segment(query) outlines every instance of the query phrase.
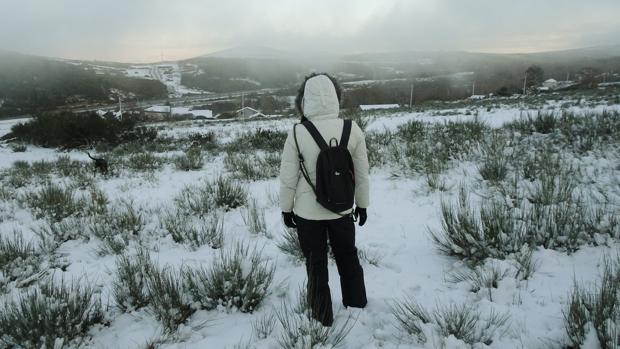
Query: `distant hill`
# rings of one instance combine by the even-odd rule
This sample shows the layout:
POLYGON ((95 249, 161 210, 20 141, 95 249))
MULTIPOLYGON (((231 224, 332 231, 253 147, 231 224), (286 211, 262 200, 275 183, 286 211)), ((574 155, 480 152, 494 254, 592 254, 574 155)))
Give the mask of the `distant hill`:
POLYGON ((279 50, 262 46, 248 45, 246 46, 239 46, 215 52, 198 57, 199 58, 224 58, 247 59, 288 59, 293 57, 293 54, 287 51, 279 50))
MULTIPOLYGON (((288 87, 292 92, 303 77, 313 71, 326 71, 338 76, 341 81, 362 81, 413 80, 423 78, 437 80, 437 76, 445 76, 468 72, 472 80, 476 80, 481 93, 493 92, 504 86, 515 93, 522 82, 523 74, 528 67, 535 64, 542 67, 547 78, 564 79, 568 76, 574 76, 585 68, 592 68, 596 71, 605 72, 620 72, 620 45, 525 54, 500 54, 457 51, 413 51, 336 55, 325 53, 298 53, 273 49, 259 46, 249 46, 237 47, 190 59, 180 62, 184 65, 183 84, 188 86, 216 92, 247 90, 269 87, 288 87)), ((462 74, 458 80, 444 82, 450 85, 460 84, 470 87, 474 81, 464 81, 462 74)), ((447 90, 446 95, 452 99, 454 95, 447 90)), ((349 85, 347 89, 353 89, 355 85, 349 85)))
MULTIPOLYGON (((501 54, 455 51, 410 51, 338 55, 326 52, 293 52, 258 46, 241 46, 177 62, 181 70, 181 83, 187 87, 221 93, 277 88, 282 95, 293 95, 303 77, 312 72, 328 72, 338 77, 346 90, 344 106, 354 106, 361 103, 408 103, 412 83, 416 85, 414 97, 421 99, 456 99, 470 96, 475 81, 476 93, 517 93, 522 89, 524 72, 532 65, 539 65, 544 71, 544 78, 560 80, 577 76, 585 71, 594 75, 603 73, 615 79, 620 75, 620 45, 616 45, 524 54, 501 54)), ((24 114, 66 105, 107 103, 121 93, 125 99, 152 99, 167 97, 166 88, 160 81, 126 77, 125 72, 129 65, 115 62, 92 62, 46 58, 0 51, 0 116, 24 114)))
POLYGON ((5 51, 0 51, 0 117, 27 114, 42 110, 47 110, 66 105, 83 105, 99 103, 106 103, 116 99, 116 94, 121 94, 127 98, 161 98, 167 95, 167 88, 158 81, 129 78, 121 74, 107 74, 94 71, 90 65, 76 61, 69 61, 21 54, 5 51))

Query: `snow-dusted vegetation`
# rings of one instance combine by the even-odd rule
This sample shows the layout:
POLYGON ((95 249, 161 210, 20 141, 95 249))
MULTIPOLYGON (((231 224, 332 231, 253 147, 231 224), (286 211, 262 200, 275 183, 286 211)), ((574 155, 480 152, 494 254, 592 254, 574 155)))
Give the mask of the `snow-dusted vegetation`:
MULTIPOLYGON (((297 120, 288 118, 222 122, 188 121, 142 125, 149 129, 111 146, 98 143, 96 153, 108 159, 110 170, 106 176, 95 171, 92 162, 81 150, 61 151, 23 143, 1 144, 0 154, 0 348, 157 348, 488 348, 618 348, 620 329, 620 108, 617 96, 583 97, 555 95, 553 99, 501 99, 440 104, 410 111, 373 110, 352 115, 365 130, 371 166, 371 203, 367 225, 357 228, 356 240, 366 280, 368 304, 362 311, 341 306, 336 266, 329 262, 335 320, 329 329, 308 318, 304 291, 306 272, 295 232, 284 228, 278 203, 278 166, 286 133, 297 120)), ((0 125, 3 133, 10 131, 7 122, 0 125)))

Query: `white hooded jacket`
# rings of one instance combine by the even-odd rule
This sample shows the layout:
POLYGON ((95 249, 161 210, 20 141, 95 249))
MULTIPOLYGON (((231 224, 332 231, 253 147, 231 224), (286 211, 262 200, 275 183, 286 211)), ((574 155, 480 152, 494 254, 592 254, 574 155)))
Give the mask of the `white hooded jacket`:
MULTIPOLYGON (((318 203, 312 188, 301 174, 299 157, 292 130, 287 137, 282 155, 280 171, 280 205, 283 212, 293 212, 304 219, 315 220, 328 220, 341 218, 341 216, 326 209, 318 203)), ((318 75, 306 81, 302 106, 305 117, 313 123, 326 141, 333 138, 340 140, 343 127, 343 120, 338 118, 339 110, 339 104, 334 85, 326 75, 318 75)), ((358 207, 367 208, 369 204, 369 168, 364 134, 356 123, 352 122, 351 133, 347 147, 352 157, 355 173, 355 203, 358 207)), ((305 127, 297 124, 296 131, 298 144, 309 176, 314 185, 316 182, 316 162, 320 149, 305 127)), ((342 214, 352 212, 348 210, 342 214)))

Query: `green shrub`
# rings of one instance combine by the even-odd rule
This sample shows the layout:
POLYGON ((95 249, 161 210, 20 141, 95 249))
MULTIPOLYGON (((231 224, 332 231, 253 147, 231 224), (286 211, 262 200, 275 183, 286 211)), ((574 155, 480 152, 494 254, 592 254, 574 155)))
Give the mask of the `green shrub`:
POLYGON ((77 198, 74 189, 51 183, 48 183, 37 191, 28 193, 24 197, 25 204, 32 209, 37 218, 46 217, 57 222, 69 216, 79 213, 84 205, 83 200, 77 198))
POLYGON ((32 162, 31 171, 32 171, 32 175, 39 178, 44 179, 52 173, 55 169, 55 163, 50 161, 40 160, 32 162))
POLYGON ((6 302, 0 314, 0 341, 8 347, 42 348, 51 349, 68 344, 73 340, 86 334, 91 326, 104 322, 104 315, 99 297, 91 287, 81 285, 77 282, 54 284, 49 282, 44 284, 39 288, 30 290, 16 299, 6 302))
POLYGON ((37 253, 32 243, 23 241, 22 233, 14 232, 12 238, 4 237, 0 234, 0 273, 3 277, 0 277, 0 287, 11 282, 25 279, 39 271, 41 264, 40 256, 37 253))
POLYGON ((508 161, 507 157, 504 153, 506 146, 506 140, 499 133, 494 133, 488 142, 483 143, 483 163, 478 169, 482 178, 488 181, 495 183, 499 182, 505 179, 508 173, 508 161))
POLYGON ((118 307, 124 311, 129 311, 141 308, 147 306, 150 300, 147 291, 147 285, 148 277, 153 271, 155 267, 151 260, 150 255, 146 249, 139 249, 135 256, 124 254, 117 258, 116 263, 117 273, 112 285, 114 299, 118 307))
POLYGON ((19 144, 11 144, 11 146, 10 147, 13 152, 24 152, 27 150, 27 146, 26 145, 22 143, 17 143, 19 144))
POLYGON ((102 254, 118 254, 123 252, 127 246, 131 238, 138 235, 143 229, 145 225, 145 221, 141 213, 136 210, 131 203, 122 203, 120 208, 115 208, 102 214, 96 215, 91 218, 89 229, 91 233, 102 241, 102 245, 99 251, 102 254))
POLYGON ((89 238, 88 227, 85 220, 83 218, 75 217, 77 218, 71 217, 58 222, 47 222, 39 228, 34 230, 35 234, 40 238, 44 245, 52 249, 54 249, 60 244, 67 241, 82 238, 89 238))
POLYGON ((175 199, 175 202, 180 212, 184 214, 195 214, 199 216, 204 216, 216 208, 222 208, 226 210, 236 208, 245 204, 247 200, 247 191, 245 187, 237 181, 228 177, 220 176, 212 181, 206 181, 201 185, 194 185, 185 187, 175 199))
POLYGON ((202 218, 216 208, 212 193, 212 192, 208 183, 202 186, 194 185, 186 186, 174 199, 176 205, 180 214, 189 215, 195 214, 202 218))
POLYGON ((245 205, 247 201, 247 189, 239 182, 229 177, 220 176, 214 181, 209 183, 207 188, 212 194, 213 199, 216 206, 227 210, 236 208, 245 205))
POLYGON ((192 315, 196 310, 192 308, 190 300, 186 296, 183 289, 182 279, 179 277, 180 273, 170 269, 166 269, 154 268, 148 275, 147 284, 147 291, 149 303, 149 309, 162 324, 166 333, 171 334, 192 315))
POLYGON ((58 156, 54 164, 56 172, 61 176, 66 177, 77 177, 84 176, 88 172, 87 168, 86 163, 76 160, 71 159, 68 155, 62 155, 58 156))
POLYGON ((596 334, 601 349, 616 349, 620 344, 620 295, 620 259, 614 262, 606 258, 603 264, 603 272, 600 282, 589 289, 584 288, 576 284, 571 293, 568 305, 563 312, 566 331, 572 347, 583 347, 590 325, 596 334))
POLYGON ((259 129, 241 134, 234 140, 226 145, 226 151, 234 153, 251 153, 259 150, 263 150, 269 152, 281 152, 284 146, 285 141, 287 137, 287 132, 275 130, 263 129, 259 129))
POLYGON ((13 163, 12 167, 5 172, 6 179, 5 181, 7 185, 14 188, 18 188, 26 186, 31 180, 33 175, 30 164, 26 161, 18 160, 13 163))
POLYGON ((249 203, 247 208, 242 214, 243 220, 247 227, 250 232, 255 235, 263 235, 268 236, 270 235, 268 231, 266 226, 264 209, 259 208, 256 200, 252 199, 249 203))
POLYGON ((551 205, 537 204, 531 205, 525 216, 527 238, 531 246, 543 246, 546 248, 573 252, 577 250, 582 246, 591 242, 594 238, 594 234, 599 232, 596 227, 590 225, 589 213, 585 208, 584 203, 579 198, 573 201, 551 205))
POLYGON ((470 345, 481 343, 489 346, 497 332, 503 332, 510 317, 506 314, 502 315, 491 312, 489 316, 485 319, 482 318, 480 311, 477 310, 475 305, 459 305, 452 303, 441 306, 437 306, 433 312, 429 312, 413 299, 407 298, 393 302, 392 312, 401 327, 409 334, 414 336, 420 342, 426 342, 427 339, 422 327, 423 324, 432 324, 439 335, 443 338, 453 336, 470 345))
POLYGON ((557 123, 557 116, 552 112, 546 112, 538 111, 534 117, 531 113, 521 115, 520 119, 507 123, 506 127, 526 134, 530 134, 535 132, 545 134, 551 133, 555 130, 557 123))
POLYGON ((396 137, 403 142, 392 145, 390 149, 392 159, 398 163, 403 163, 406 170, 428 174, 436 174, 448 169, 451 160, 462 160, 475 149, 482 140, 489 127, 477 119, 471 121, 428 124, 417 121, 411 121, 399 127, 396 133, 396 137))
POLYGON ((458 205, 453 206, 443 202, 441 206, 442 218, 442 229, 438 231, 431 231, 431 237, 441 252, 468 260, 475 263, 483 261, 489 257, 502 259, 511 253, 519 251, 525 242, 525 228, 520 217, 515 210, 509 207, 503 202, 491 201, 480 207, 479 213, 472 208, 465 190, 461 189, 458 205))
POLYGON ((290 229, 286 228, 283 230, 282 239, 277 244, 278 248, 283 252, 291 257, 294 261, 299 262, 303 262, 305 259, 303 252, 301 248, 298 236, 296 229, 290 229))
POLYGON ((199 302, 205 309, 214 309, 219 306, 237 309, 242 312, 251 313, 261 304, 268 294, 275 270, 274 265, 262 259, 260 252, 245 245, 238 243, 233 249, 221 250, 218 256, 209 268, 187 269, 184 272, 185 283, 195 302, 199 302))
POLYGON ((192 148, 198 148, 204 150, 211 150, 217 148, 217 139, 215 133, 212 131, 205 133, 192 133, 188 135, 188 139, 190 143, 192 148))
POLYGON ((196 170, 202 169, 204 164, 201 151, 195 148, 191 148, 185 152, 185 154, 177 156, 173 159, 173 161, 177 169, 185 171, 196 170))
POLYGON ((99 142, 113 144, 117 144, 122 141, 123 135, 130 131, 133 127, 135 123, 131 118, 126 118, 121 121, 114 118, 103 118, 95 113, 80 114, 76 114, 69 112, 63 112, 59 114, 45 114, 37 115, 30 121, 13 126, 11 130, 12 135, 22 142, 30 143, 46 147, 57 147, 66 149, 87 146, 99 142))
POLYGON ((162 219, 163 228, 170 234, 175 242, 187 244, 196 249, 206 244, 212 248, 217 249, 222 247, 224 239, 224 221, 217 211, 211 211, 205 223, 201 220, 200 224, 196 224, 192 220, 178 212, 169 212, 164 215, 162 219))
POLYGON ((160 169, 163 165, 163 160, 157 156, 151 153, 147 152, 142 152, 130 156, 127 164, 129 168, 135 171, 154 171, 160 169))
POLYGON ((224 164, 227 170, 231 172, 234 177, 251 181, 273 178, 277 177, 279 173, 279 169, 281 158, 279 153, 269 153, 262 155, 255 153, 246 154, 234 153, 228 153, 224 160, 224 164))
POLYGON ((350 315, 343 320, 341 317, 336 317, 332 326, 324 326, 318 321, 311 317, 311 309, 307 301, 307 293, 303 290, 299 292, 297 305, 291 306, 285 302, 275 312, 276 317, 282 328, 282 331, 277 339, 279 346, 284 349, 293 348, 314 348, 321 347, 338 348, 344 346, 346 337, 350 332, 354 324, 350 315))
POLYGON ((508 273, 506 269, 501 269, 496 263, 490 263, 488 264, 476 266, 472 269, 468 269, 465 271, 456 271, 449 274, 448 281, 456 283, 465 282, 470 285, 470 292, 477 293, 480 291, 487 291, 489 301, 493 303, 492 290, 498 288, 499 281, 506 277, 508 273))
POLYGON ((259 339, 267 339, 272 333, 275 328, 276 323, 277 319, 274 313, 269 312, 252 322, 252 327, 254 335, 259 339))

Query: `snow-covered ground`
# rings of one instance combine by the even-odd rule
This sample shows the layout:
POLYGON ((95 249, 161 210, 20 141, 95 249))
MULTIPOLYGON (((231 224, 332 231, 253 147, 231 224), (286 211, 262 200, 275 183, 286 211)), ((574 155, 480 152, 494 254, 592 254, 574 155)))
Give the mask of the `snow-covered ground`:
POLYGON ((183 95, 194 94, 202 94, 206 92, 186 87, 181 82, 181 70, 177 62, 173 62, 171 63, 164 63, 145 65, 137 65, 129 68, 124 72, 128 77, 132 77, 158 80, 168 87, 169 97, 182 97, 183 95))
MULTIPOLYGON (((455 199, 459 185, 480 188, 476 164, 463 163, 442 176, 451 190, 444 192, 429 192, 425 177, 395 177, 389 168, 374 168, 371 174, 371 200, 367 225, 357 228, 356 240, 358 248, 376 259, 375 265, 362 260, 369 302, 365 310, 346 309, 342 306, 338 274, 335 264, 330 261, 329 272, 336 320, 352 316, 354 323, 343 348, 441 348, 443 338, 429 338, 425 344, 417 343, 399 329, 390 308, 394 301, 406 295, 428 308, 452 303, 473 305, 485 314, 491 311, 508 314, 511 318, 502 337, 495 337, 489 348, 560 348, 566 337, 562 313, 574 280, 591 282, 597 279, 601 259, 605 253, 616 253, 619 244, 608 247, 586 247, 571 255, 541 248, 533 253, 539 267, 528 281, 520 281, 511 277, 504 278, 492 292, 492 301, 483 292, 471 293, 465 283, 449 283, 445 275, 466 269, 459 260, 440 254, 429 237, 429 230, 440 229, 440 201, 455 199)), ((243 340, 251 340, 255 348, 277 348, 278 327, 268 339, 252 339, 252 322, 279 307, 284 299, 294 301, 306 278, 305 266, 294 262, 277 247, 283 231, 280 210, 277 205, 278 180, 273 179, 245 183, 251 195, 265 211, 267 226, 274 238, 251 235, 242 218, 243 209, 230 210, 224 216, 225 246, 240 240, 260 247, 264 257, 275 264, 276 271, 271 293, 264 304, 252 314, 223 310, 197 311, 173 338, 163 340, 161 324, 145 309, 124 313, 114 307, 111 284, 115 276, 115 256, 99 256, 96 240, 65 242, 57 251, 69 265, 65 270, 55 270, 55 277, 83 280, 99 290, 104 304, 110 304, 110 325, 91 329, 89 348, 140 348, 150 341, 162 340, 160 348, 232 348, 243 340)), ((202 170, 185 172, 168 165, 151 175, 131 175, 97 179, 95 184, 107 194, 111 202, 127 201, 147 216, 147 226, 156 226, 158 209, 173 206, 173 199, 184 187, 225 173, 222 157, 210 157, 202 170)), ((434 116, 432 111, 416 112, 379 113, 371 117, 367 132, 392 130, 411 120, 437 122, 469 120, 476 117, 495 128, 534 110, 507 107, 490 110, 453 109, 434 116)), ((281 119, 222 123, 180 122, 158 132, 162 135, 181 137, 188 134, 213 132, 222 143, 249 131, 259 129, 289 130, 296 120, 281 119)), ((173 267, 209 265, 217 252, 206 245, 193 251, 165 236, 149 246, 152 256, 161 266, 168 265, 173 267)), ((16 160, 50 160, 62 154, 87 162, 86 154, 79 152, 60 153, 53 150, 29 146, 26 152, 13 152, 4 144, 0 149, 0 168, 8 168, 16 160)), ((14 204, 4 204, 2 209, 10 209, 9 218, 0 221, 0 234, 19 230, 28 238, 35 238, 31 230, 42 224, 29 211, 14 204)), ((591 169, 609 178, 619 174, 612 163, 592 159, 591 169)), ((577 111, 620 110, 620 105, 601 105, 593 107, 575 107, 577 111)), ((450 337, 442 345, 448 348, 469 348, 462 342, 450 337)), ((16 120, 0 122, 0 136, 7 133, 16 120)), ((513 267, 506 261, 502 266, 508 269, 513 267)), ((135 68, 136 74, 143 74, 142 68, 135 68)), ((552 103, 544 108, 557 108, 552 103)), ((480 343, 476 348, 488 347, 480 343)))

